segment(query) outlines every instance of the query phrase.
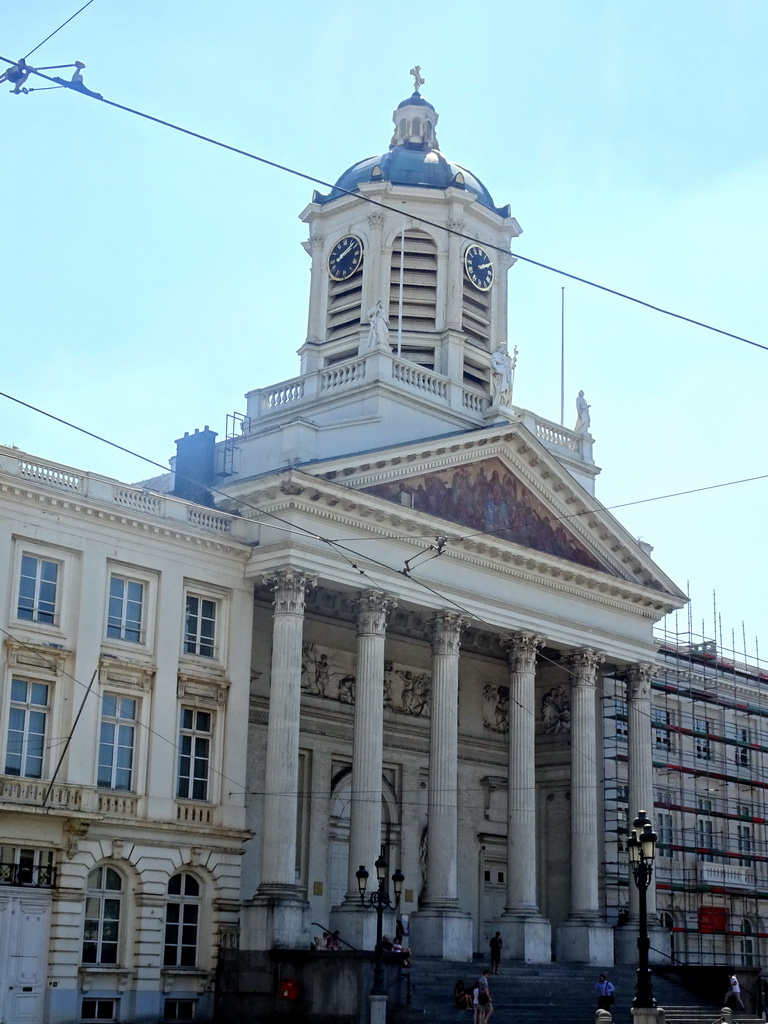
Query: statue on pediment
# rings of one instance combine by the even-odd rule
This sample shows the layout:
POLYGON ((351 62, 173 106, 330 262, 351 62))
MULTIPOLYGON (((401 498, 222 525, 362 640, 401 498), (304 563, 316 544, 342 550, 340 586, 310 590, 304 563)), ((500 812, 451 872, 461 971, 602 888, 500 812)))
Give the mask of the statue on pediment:
POLYGON ((376 303, 368 312, 369 328, 369 332, 366 346, 366 350, 374 350, 380 348, 390 351, 389 338, 389 325, 384 311, 382 299, 378 299, 376 303))
POLYGON ((589 429, 591 424, 590 407, 584 396, 584 391, 580 390, 576 399, 577 419, 574 429, 574 433, 589 433, 589 429))
POLYGON ((492 354, 490 366, 491 372, 491 397, 493 405, 510 406, 512 399, 512 394, 517 355, 517 348, 515 348, 513 356, 509 355, 506 346, 502 343, 496 351, 492 354))

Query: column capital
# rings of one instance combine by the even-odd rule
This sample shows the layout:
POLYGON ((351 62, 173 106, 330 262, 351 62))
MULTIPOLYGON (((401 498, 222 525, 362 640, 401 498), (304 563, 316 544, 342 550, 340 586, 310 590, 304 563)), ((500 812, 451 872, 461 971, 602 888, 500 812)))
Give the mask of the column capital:
POLYGON ((305 592, 316 585, 318 575, 291 567, 284 567, 264 576, 262 582, 274 592, 274 609, 276 614, 302 614, 304 609, 305 592))
POLYGON ((458 613, 448 610, 443 610, 435 615, 432 621, 432 646, 433 654, 440 655, 458 655, 460 644, 461 631, 468 625, 469 620, 458 613))
POLYGON ((384 635, 388 613, 398 605, 395 598, 381 591, 370 590, 359 592, 356 599, 357 617, 357 636, 370 635, 384 635))
POLYGON ((567 664, 574 677, 573 681, 577 685, 595 686, 597 669, 603 664, 605 657, 605 652, 590 648, 583 648, 573 651, 567 658, 567 664))
POLYGON ((514 671, 532 671, 535 665, 536 655, 546 642, 544 637, 528 631, 520 631, 503 638, 500 643, 508 650, 510 668, 514 671))
POLYGON ((629 667, 627 674, 628 696, 632 699, 639 699, 650 697, 651 684, 658 671, 658 666, 651 663, 635 663, 629 667))

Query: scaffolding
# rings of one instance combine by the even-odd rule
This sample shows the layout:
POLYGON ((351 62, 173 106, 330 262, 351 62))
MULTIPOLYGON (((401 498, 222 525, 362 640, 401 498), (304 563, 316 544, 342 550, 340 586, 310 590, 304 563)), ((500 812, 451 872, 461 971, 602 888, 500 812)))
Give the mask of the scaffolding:
MULTIPOLYGON (((726 650, 713 637, 694 633, 689 629, 682 633, 665 628, 657 635, 659 649, 651 702, 654 786, 654 826, 659 838, 655 869, 658 922, 669 934, 669 953, 675 961, 693 965, 737 964, 747 967, 760 965, 768 933, 768 665, 742 651, 726 650)), ((625 843, 629 822, 626 693, 624 679, 617 675, 604 678, 603 727, 605 746, 605 885, 607 917, 620 925, 627 918, 629 873, 625 843)))

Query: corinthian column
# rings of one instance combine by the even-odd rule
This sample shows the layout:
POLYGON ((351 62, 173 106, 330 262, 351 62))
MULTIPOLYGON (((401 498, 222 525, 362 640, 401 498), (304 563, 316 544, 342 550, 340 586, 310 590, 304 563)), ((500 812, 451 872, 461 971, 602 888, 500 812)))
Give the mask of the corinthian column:
MULTIPOLYGON (((628 721, 629 828, 640 810, 645 810, 652 822, 654 802, 651 721, 651 684, 658 668, 651 663, 638 663, 630 666, 627 677, 628 721)), ((633 924, 638 921, 639 899, 635 881, 630 877, 630 917, 633 924)), ((655 921, 655 881, 653 874, 647 892, 646 902, 649 921, 655 921)))
POLYGON ((298 797, 298 764, 300 721, 300 689, 305 589, 315 585, 316 575, 286 567, 265 578, 265 582, 274 592, 274 608, 263 827, 262 881, 259 887, 260 895, 295 895, 296 836, 298 797))
POLYGON ((433 621, 432 646, 432 691, 430 729, 426 892, 421 910, 411 916, 411 938, 413 946, 429 956, 468 961, 472 959, 472 920, 469 914, 460 910, 458 900, 458 712, 459 654, 461 630, 468 623, 458 614, 447 610, 437 614, 433 621))
POLYGON ((528 631, 515 634, 507 641, 510 673, 509 712, 508 777, 507 898, 504 915, 538 915, 536 887, 536 862, 535 733, 535 679, 536 657, 545 639, 528 631))
POLYGON ((458 907, 457 868, 458 838, 458 681, 460 634, 467 621, 456 613, 445 610, 433 619, 432 662, 433 669, 429 769, 427 870, 425 907, 458 907))
POLYGON ((371 591, 359 595, 357 603, 357 663, 351 792, 348 889, 345 901, 360 909, 359 891, 355 873, 360 865, 366 865, 373 874, 373 866, 381 851, 381 795, 383 735, 383 690, 385 631, 388 611, 397 603, 383 592, 371 591))
POLYGON ((598 847, 597 762, 595 687, 597 670, 604 660, 604 654, 591 649, 581 649, 570 658, 570 667, 572 672, 571 713, 571 916, 584 920, 597 920, 599 915, 598 874, 599 854, 598 847))

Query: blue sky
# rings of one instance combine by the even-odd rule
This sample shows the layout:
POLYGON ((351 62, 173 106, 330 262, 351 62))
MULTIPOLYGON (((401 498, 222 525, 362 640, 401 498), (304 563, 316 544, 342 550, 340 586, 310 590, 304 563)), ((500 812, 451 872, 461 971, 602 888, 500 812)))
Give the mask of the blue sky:
MULTIPOLYGON (((85 60, 85 83, 106 97, 331 181, 356 160, 387 149, 394 106, 411 92, 408 69, 417 62, 426 80, 422 92, 439 110, 438 137, 446 156, 472 169, 523 226, 515 251, 768 345, 764 242, 768 234, 768 81, 764 57, 768 8, 762 0, 627 3, 559 0, 470 3, 251 3, 244 0, 96 0, 31 58, 45 65, 85 60)), ((12 96, 0 85, 4 259, 0 286, 3 332, 2 389, 163 463, 184 431, 208 424, 223 434, 226 413, 244 410, 244 392, 296 375, 306 324, 309 266, 299 214, 311 197, 312 185, 64 90, 12 96)), ((575 393, 583 387, 591 404, 599 499, 610 505, 766 473, 763 406, 768 353, 687 325, 518 262, 510 274, 510 343, 520 348, 514 403, 559 420, 560 288, 566 286, 566 424, 573 426, 575 393)), ((694 629, 713 635, 713 589, 725 645, 742 648, 742 621, 749 651, 767 657, 764 527, 768 480, 617 510, 628 530, 653 544, 659 565, 691 594, 694 629)), ((0 441, 57 461, 133 481, 154 473, 152 468, 1 399, 0 441)), ((82 5, 76 0, 3 5, 1 55, 21 57, 82 5)))

